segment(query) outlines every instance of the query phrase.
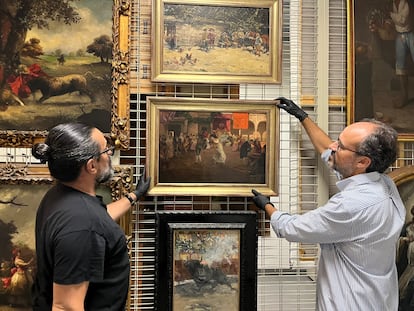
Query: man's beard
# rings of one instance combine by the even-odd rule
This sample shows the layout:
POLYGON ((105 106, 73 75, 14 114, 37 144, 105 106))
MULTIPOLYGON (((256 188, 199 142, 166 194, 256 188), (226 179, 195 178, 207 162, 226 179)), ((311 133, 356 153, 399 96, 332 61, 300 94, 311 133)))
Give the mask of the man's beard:
POLYGON ((111 163, 109 163, 106 169, 100 174, 96 177, 96 182, 99 183, 104 183, 111 179, 114 173, 114 171, 112 167, 111 163))

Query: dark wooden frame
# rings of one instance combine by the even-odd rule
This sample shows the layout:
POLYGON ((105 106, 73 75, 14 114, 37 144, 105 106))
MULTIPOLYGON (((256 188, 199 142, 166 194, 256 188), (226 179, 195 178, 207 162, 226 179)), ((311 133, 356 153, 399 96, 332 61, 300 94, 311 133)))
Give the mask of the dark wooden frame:
MULTIPOLYGON (((177 276, 177 271, 174 270, 176 262, 174 248, 176 245, 174 237, 177 231, 186 231, 203 234, 203 232, 214 231, 218 230, 225 236, 227 230, 239 232, 240 242, 237 256, 239 264, 239 274, 238 287, 234 290, 238 291, 238 311, 252 311, 256 310, 257 274, 257 214, 251 211, 229 212, 202 212, 184 211, 180 212, 160 211, 156 213, 156 282, 155 286, 156 302, 155 310, 174 310, 173 303, 174 295, 174 280, 177 276)), ((211 278, 206 286, 224 286, 224 282, 220 282, 215 279, 211 278)), ((214 248, 214 243, 209 247, 214 248)), ((204 245, 208 250, 209 246, 204 245)))

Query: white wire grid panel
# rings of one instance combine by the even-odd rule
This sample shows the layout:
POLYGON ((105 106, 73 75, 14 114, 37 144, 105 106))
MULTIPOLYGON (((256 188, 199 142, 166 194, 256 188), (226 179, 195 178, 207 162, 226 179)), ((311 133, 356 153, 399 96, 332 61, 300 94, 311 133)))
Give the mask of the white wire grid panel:
MULTIPOLYGON (((286 241, 275 237, 264 214, 260 212, 258 259, 257 310, 315 310, 315 283, 317 251, 316 245, 303 245, 286 241)), ((155 303, 155 212, 166 207, 176 210, 184 209, 231 210, 239 209, 246 210, 250 208, 251 202, 249 198, 222 198, 210 197, 200 198, 171 196, 151 198, 151 200, 142 202, 138 208, 133 211, 133 231, 130 310, 153 310, 155 303)), ((311 27, 309 33, 301 33, 300 26, 303 19, 301 1, 283 1, 283 45, 282 74, 283 80, 280 85, 239 85, 239 99, 269 100, 281 96, 290 97, 299 102, 302 92, 300 88, 301 82, 297 79, 302 75, 307 76, 306 89, 311 95, 315 95, 316 68, 314 61, 316 54, 316 26, 311 27), (314 47, 306 55, 310 58, 304 64, 300 64, 303 38, 310 39, 314 47), (302 68, 313 62, 307 71, 302 68)), ((131 16, 132 32, 131 72, 132 70, 131 87, 131 148, 135 152, 121 153, 121 161, 135 165, 136 178, 145 162, 146 90, 150 90, 151 95, 165 95, 166 86, 161 84, 151 84, 149 80, 150 75, 151 25, 150 16, 151 0, 136 0, 133 4, 133 12, 131 16)), ((303 199, 300 195, 303 177, 300 172, 302 145, 301 129, 297 121, 285 113, 282 113, 280 123, 280 156, 279 197, 272 197, 272 201, 281 209, 294 213, 300 212, 298 207, 303 204, 303 199)), ((223 94, 217 93, 217 86, 203 86, 203 92, 199 91, 200 85, 167 85, 169 96, 208 97, 213 98, 218 97, 225 98, 231 95, 227 87, 223 88, 223 94)), ((309 159, 308 169, 311 179, 310 183, 314 184, 316 165, 314 153, 309 159)), ((306 202, 307 209, 315 208, 317 193, 313 187, 313 195, 306 202)), ((307 8, 313 8, 318 5, 316 1, 307 1, 307 8)), ((314 14, 311 18, 316 23, 315 9, 311 9, 309 14, 314 14)), ((308 107, 309 113, 314 114, 313 107, 308 107)))

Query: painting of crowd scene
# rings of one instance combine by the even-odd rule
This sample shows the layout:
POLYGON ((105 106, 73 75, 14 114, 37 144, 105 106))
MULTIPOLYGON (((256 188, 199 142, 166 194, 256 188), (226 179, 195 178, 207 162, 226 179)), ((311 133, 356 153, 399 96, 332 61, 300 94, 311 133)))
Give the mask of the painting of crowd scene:
POLYGON ((74 121, 86 122, 99 128, 104 132, 110 132, 111 94, 111 67, 113 43, 112 36, 113 0, 97 0, 65 1, 57 0, 35 1, 30 5, 21 5, 21 1, 5 0, 0 13, 0 60, 0 129, 24 131, 47 130, 59 123, 74 121))
POLYGON ((269 8, 241 7, 202 5, 191 5, 164 3, 163 61, 163 72, 203 72, 235 74, 271 75, 271 61, 269 29, 269 21, 270 15, 269 8))
POLYGON ((267 115, 263 113, 235 112, 228 113, 195 111, 180 111, 160 110, 159 137, 159 183, 216 183, 245 184, 264 184, 266 180, 265 173, 266 161, 267 115))
POLYGON ((0 263, 1 267, 0 272, 1 276, 0 291, 0 311, 15 310, 22 311, 31 310, 31 288, 35 273, 36 264, 34 231, 35 225, 36 211, 41 199, 50 186, 46 185, 11 185, 1 185, 0 186, 2 196, 0 202, 0 263))
POLYGON ((239 310, 240 253, 240 230, 174 230, 174 260, 173 277, 174 281, 173 292, 173 310, 199 310, 234 311, 239 310))

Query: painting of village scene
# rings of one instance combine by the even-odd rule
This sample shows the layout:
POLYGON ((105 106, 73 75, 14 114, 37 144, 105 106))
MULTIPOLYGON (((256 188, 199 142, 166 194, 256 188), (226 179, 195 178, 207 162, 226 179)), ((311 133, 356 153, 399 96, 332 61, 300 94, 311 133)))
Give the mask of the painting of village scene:
POLYGON ((256 4, 246 1, 245 5, 239 0, 236 5, 229 2, 223 6, 207 2, 199 5, 189 4, 184 2, 164 3, 160 8, 159 19, 156 19, 154 25, 160 24, 159 34, 156 30, 154 51, 159 51, 159 56, 154 55, 153 76, 154 80, 166 80, 170 77, 179 81, 187 80, 214 83, 222 82, 228 79, 250 79, 254 77, 258 79, 264 78, 274 82, 279 79, 277 71, 279 60, 278 20, 277 2, 273 1, 261 2, 267 5, 260 7, 256 4), (209 79, 204 75, 210 75, 209 79))
POLYGON ((0 13, 0 129, 24 131, 47 130, 59 123, 71 121, 81 121, 98 127, 104 132, 110 132, 111 94, 111 64, 113 43, 112 30, 113 0, 55 0, 33 1, 28 5, 22 5, 23 1, 7 0, 2 2, 0 13))
POLYGON ((174 230, 174 256, 173 278, 174 280, 172 304, 173 306, 172 310, 205 310, 228 311, 239 311, 240 255, 240 230, 192 230, 174 230))

